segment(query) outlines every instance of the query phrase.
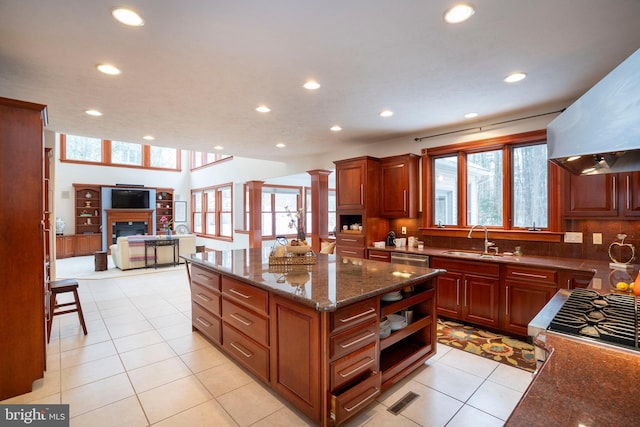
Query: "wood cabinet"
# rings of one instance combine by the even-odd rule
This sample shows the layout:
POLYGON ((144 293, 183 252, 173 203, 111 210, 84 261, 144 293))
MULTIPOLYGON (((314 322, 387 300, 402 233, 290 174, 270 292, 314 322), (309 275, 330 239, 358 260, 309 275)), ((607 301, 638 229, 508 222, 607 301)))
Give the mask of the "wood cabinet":
POLYGON ((564 171, 564 216, 568 218, 609 218, 613 217, 624 218, 631 218, 640 216, 640 172, 576 176, 564 171))
POLYGON ((74 256, 74 251, 75 239, 73 235, 57 235, 56 238, 56 258, 60 259, 74 256))
POLYGON ((80 256, 93 255, 97 251, 102 251, 102 239, 101 234, 83 234, 81 235, 74 235, 74 256, 80 256))
POLYGON ((387 251, 381 250, 377 250, 369 249, 368 252, 368 259, 381 261, 386 262, 390 262, 391 260, 391 253, 387 251))
POLYGON ((557 272, 553 270, 514 266, 505 266, 503 290, 504 310, 503 315, 502 330, 521 336, 527 336, 527 328, 529 323, 554 295, 557 290, 557 272))
POLYGON ((558 272, 558 288, 572 289, 581 288, 587 288, 589 285, 594 275, 593 271, 589 273, 582 271, 570 271, 565 270, 558 272))
POLYGON ((44 376, 46 355, 45 332, 45 271, 46 267, 44 233, 45 224, 44 201, 44 180, 43 165, 44 147, 43 134, 47 119, 45 106, 0 97, 0 149, 3 154, 0 159, 0 218, 4 226, 0 254, 0 269, 2 273, 1 289, 4 306, 0 313, 0 401, 5 399, 32 391, 32 383, 44 376))
POLYGON ((156 218, 155 217, 156 225, 156 234, 163 234, 167 231, 160 219, 165 216, 171 224, 169 228, 173 231, 175 225, 173 221, 174 217, 173 216, 174 209, 173 200, 173 189, 157 188, 156 191, 156 208, 155 212, 156 218))
POLYGON ((418 174, 419 168, 419 156, 412 154, 407 154, 403 155, 381 158, 380 168, 381 172, 380 190, 381 194, 380 204, 380 213, 382 217, 393 218, 417 218, 418 214, 419 195, 418 190, 419 178, 418 174))
POLYGON ((359 213, 370 216, 377 216, 379 212, 378 206, 379 196, 379 189, 380 163, 379 159, 371 157, 362 157, 351 159, 338 161, 334 162, 336 166, 336 210, 338 211, 359 213))
POLYGON ((471 262, 442 258, 432 257, 431 262, 431 267, 445 269, 447 273, 437 278, 436 291, 437 311, 439 315, 493 328, 499 327, 499 317, 500 273, 498 264, 491 263, 471 262))
POLYGON ((100 234, 102 225, 101 220, 102 211, 101 194, 101 187, 96 185, 80 184, 73 184, 75 197, 75 231, 77 235, 86 234, 100 234))
POLYGON ((220 274, 209 269, 206 269, 196 265, 191 265, 190 280, 192 303, 192 318, 193 328, 197 329, 214 342, 220 345, 222 341, 221 316, 221 307, 220 274))

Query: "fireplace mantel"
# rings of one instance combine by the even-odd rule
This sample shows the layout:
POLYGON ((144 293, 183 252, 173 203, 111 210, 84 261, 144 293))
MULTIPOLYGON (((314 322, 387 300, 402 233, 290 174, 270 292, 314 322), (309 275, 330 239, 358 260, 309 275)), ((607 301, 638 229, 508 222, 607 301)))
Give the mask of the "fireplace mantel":
POLYGON ((147 234, 153 235, 153 209, 106 209, 106 220, 107 230, 109 238, 108 241, 111 241, 112 236, 113 224, 115 222, 147 222, 147 234))

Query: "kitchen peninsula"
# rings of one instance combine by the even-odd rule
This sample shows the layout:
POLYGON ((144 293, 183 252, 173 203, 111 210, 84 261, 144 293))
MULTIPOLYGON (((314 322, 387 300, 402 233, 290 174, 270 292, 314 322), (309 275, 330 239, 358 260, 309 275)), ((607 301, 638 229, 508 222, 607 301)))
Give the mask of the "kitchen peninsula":
POLYGON ((317 263, 309 265, 269 265, 268 253, 261 249, 243 250, 197 253, 185 258, 191 286, 193 326, 236 361, 292 404, 317 424, 325 426, 340 424, 362 409, 384 390, 402 379, 436 352, 435 278, 445 271, 427 268, 321 254, 317 254, 317 263), (380 338, 380 317, 408 312, 408 325, 396 329, 388 336, 380 338), (400 297, 380 298, 390 292, 398 292, 400 297))

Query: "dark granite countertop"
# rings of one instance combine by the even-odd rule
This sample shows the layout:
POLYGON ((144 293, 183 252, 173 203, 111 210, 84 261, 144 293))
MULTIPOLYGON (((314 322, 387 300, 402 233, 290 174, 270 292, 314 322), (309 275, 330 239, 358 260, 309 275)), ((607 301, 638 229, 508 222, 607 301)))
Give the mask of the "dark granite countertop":
POLYGON ((333 311, 339 307, 382 294, 413 285, 443 273, 442 270, 362 259, 348 258, 335 255, 317 254, 317 263, 312 265, 293 265, 287 266, 269 265, 268 251, 257 248, 197 253, 181 257, 189 262, 211 268, 228 275, 275 293, 315 307, 319 311, 333 311))
MULTIPOLYGON (((608 260, 596 260, 569 258, 533 256, 521 256, 503 255, 486 258, 473 258, 446 253, 456 250, 444 248, 426 247, 420 250, 415 247, 397 248, 393 246, 387 246, 383 248, 370 247, 367 249, 391 252, 407 253, 452 258, 461 260, 519 265, 573 271, 593 273, 594 275, 588 287, 602 293, 624 293, 629 294, 629 292, 620 292, 615 289, 615 284, 620 281, 630 282, 634 281, 640 270, 640 264, 633 264, 628 270, 612 269, 608 260)), ((461 250, 463 252, 473 252, 475 251, 461 250)))
POLYGON ((594 427, 636 425, 640 419, 640 405, 637 398, 640 387, 640 353, 561 334, 546 331, 538 336, 538 340, 548 351, 547 360, 537 374, 507 421, 505 426, 575 426, 594 427))

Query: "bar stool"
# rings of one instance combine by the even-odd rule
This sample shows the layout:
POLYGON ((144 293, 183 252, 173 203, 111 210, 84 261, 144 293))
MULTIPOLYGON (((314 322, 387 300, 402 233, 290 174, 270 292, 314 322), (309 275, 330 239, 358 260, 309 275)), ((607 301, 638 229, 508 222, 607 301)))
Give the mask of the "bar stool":
POLYGON ((47 342, 49 342, 51 333, 53 318, 56 315, 77 312, 78 314, 79 320, 85 335, 87 335, 87 331, 83 314, 77 290, 79 285, 76 279, 63 279, 65 280, 51 281, 49 283, 49 290, 50 294, 49 301, 49 315, 47 325, 47 342), (70 292, 73 292, 74 298, 74 302, 58 304, 56 302, 57 295, 70 292), (55 312, 56 309, 69 306, 76 306, 73 308, 55 312))

